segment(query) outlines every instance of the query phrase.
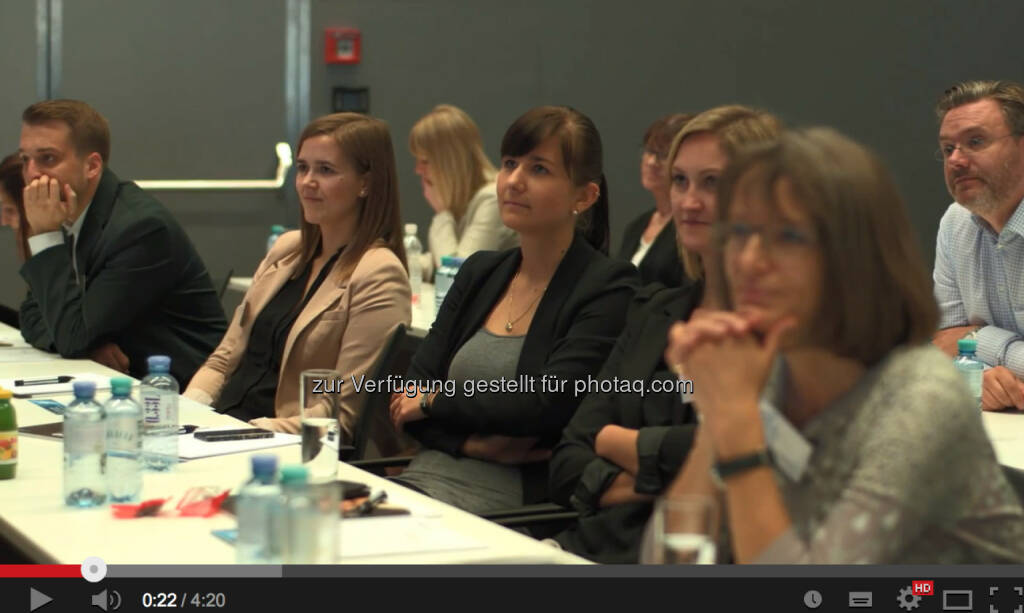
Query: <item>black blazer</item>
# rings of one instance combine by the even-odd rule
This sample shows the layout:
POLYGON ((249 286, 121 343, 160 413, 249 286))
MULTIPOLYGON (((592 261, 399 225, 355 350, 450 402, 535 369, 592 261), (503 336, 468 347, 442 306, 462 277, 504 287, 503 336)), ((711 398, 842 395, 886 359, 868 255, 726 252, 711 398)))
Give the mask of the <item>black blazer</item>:
MULTIPOLYGON (((606 257, 577 235, 544 293, 525 338, 516 374, 531 376, 537 385, 533 393, 483 392, 467 397, 459 385, 452 397, 438 393, 431 405, 428 418, 407 424, 405 429, 424 445, 457 456, 465 439, 473 433, 539 437, 538 447, 554 446, 582 399, 574 394, 574 381, 595 376, 625 323, 626 310, 637 288, 637 273, 631 265, 606 257), (541 378, 545 374, 566 382, 563 392, 542 391, 541 378)), ((412 360, 406 378, 418 380, 446 380, 452 357, 479 329, 508 286, 521 260, 520 248, 499 252, 478 252, 464 262, 430 330, 412 360)), ((537 463, 524 468, 524 503, 546 500, 547 463, 537 463)))
POLYGON ((652 511, 651 503, 627 503, 604 508, 599 507, 600 497, 623 469, 596 455, 594 449, 595 437, 605 425, 614 424, 639 431, 637 446, 639 465, 635 489, 639 493, 657 495, 674 479, 691 449, 695 432, 695 415, 690 404, 684 405, 676 391, 652 393, 650 383, 655 380, 671 383, 677 380, 664 361, 668 330, 675 321, 687 319, 700 302, 703 284, 695 283, 683 288, 665 288, 659 284, 649 285, 639 292, 631 305, 625 329, 598 375, 599 379, 641 380, 648 386, 644 394, 630 393, 592 394, 586 397, 566 428, 550 462, 550 493, 552 501, 576 507, 582 513, 578 525, 555 537, 565 548, 596 561, 608 563, 636 563, 642 532, 652 511))
MULTIPOLYGON (((679 287, 684 284, 686 277, 677 248, 676 235, 674 223, 670 220, 658 235, 638 267, 642 284, 660 283, 667 287, 679 287)), ((624 230, 622 243, 617 257, 627 262, 631 260, 640 244, 641 238, 655 210, 652 208, 631 221, 624 230)))
POLYGON ((29 286, 29 293, 20 308, 21 332, 26 341, 39 349, 58 352, 64 358, 85 358, 96 346, 114 341, 130 359, 129 375, 141 379, 147 372, 146 357, 161 354, 171 357, 171 371, 183 389, 220 340, 226 329, 226 318, 208 272, 188 236, 165 207, 133 183, 120 181, 109 169, 104 169, 98 188, 86 214, 75 249, 83 287, 77 285, 69 251, 61 246, 48 248, 30 257, 19 271, 29 286))

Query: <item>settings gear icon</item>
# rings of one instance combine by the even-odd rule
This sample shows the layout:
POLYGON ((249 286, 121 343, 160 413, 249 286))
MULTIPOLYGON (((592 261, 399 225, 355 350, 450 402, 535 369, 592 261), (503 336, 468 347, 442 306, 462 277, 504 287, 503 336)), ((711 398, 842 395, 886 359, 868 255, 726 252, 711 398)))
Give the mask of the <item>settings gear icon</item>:
POLYGON ((897 597, 898 606, 906 611, 910 611, 920 606, 919 603, 922 597, 914 594, 913 594, 911 586, 906 587, 901 589, 897 597))

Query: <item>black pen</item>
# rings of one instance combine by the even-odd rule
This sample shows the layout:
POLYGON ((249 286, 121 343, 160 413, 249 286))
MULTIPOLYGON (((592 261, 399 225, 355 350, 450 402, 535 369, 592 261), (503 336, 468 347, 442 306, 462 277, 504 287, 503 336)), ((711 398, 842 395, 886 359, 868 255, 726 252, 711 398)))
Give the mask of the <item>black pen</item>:
POLYGON ((178 434, 181 435, 190 434, 194 432, 199 427, 196 425, 186 424, 181 426, 178 430, 178 434))
POLYGON ((61 384, 70 382, 75 378, 72 376, 59 376, 54 378, 42 379, 34 379, 36 380, 29 379, 15 380, 14 382, 15 386, 25 387, 24 386, 44 385, 61 384))
POLYGON ((358 516, 368 515, 374 511, 377 507, 387 499, 387 494, 385 490, 379 490, 378 493, 373 495, 358 506, 355 510, 355 514, 358 516))

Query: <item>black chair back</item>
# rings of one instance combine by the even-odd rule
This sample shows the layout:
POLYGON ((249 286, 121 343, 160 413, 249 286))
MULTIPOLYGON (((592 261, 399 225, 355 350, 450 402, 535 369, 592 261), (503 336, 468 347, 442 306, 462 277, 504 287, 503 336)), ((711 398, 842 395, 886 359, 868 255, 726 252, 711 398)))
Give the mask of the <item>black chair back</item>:
MULTIPOLYGON (((387 437, 374 437, 374 425, 388 420, 379 418, 388 414, 391 395, 386 387, 382 384, 372 392, 363 392, 364 401, 355 425, 352 444, 348 447, 342 446, 339 450, 340 459, 347 462, 365 459, 368 445, 371 440, 379 440, 387 437)), ((383 383, 389 375, 404 376, 420 339, 407 334, 404 324, 399 324, 386 340, 373 366, 367 374, 367 380, 373 379, 383 383)), ((393 450, 381 450, 385 452, 393 451, 398 452, 397 448, 393 450)))
POLYGON ((233 275, 233 268, 228 270, 223 280, 217 288, 218 294, 218 299, 222 299, 230 283, 230 281, 233 275))

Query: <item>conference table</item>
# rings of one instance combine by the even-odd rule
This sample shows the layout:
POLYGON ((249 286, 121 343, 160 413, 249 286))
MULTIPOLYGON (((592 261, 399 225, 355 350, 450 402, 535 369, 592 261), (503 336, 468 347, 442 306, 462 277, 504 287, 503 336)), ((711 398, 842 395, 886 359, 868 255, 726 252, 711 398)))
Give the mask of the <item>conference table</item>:
MULTIPOLYGON (((233 516, 223 511, 206 518, 177 516, 167 506, 191 488, 204 487, 214 491, 234 490, 250 476, 250 451, 183 461, 170 473, 144 472, 142 500, 171 497, 161 516, 126 519, 114 519, 110 505, 92 509, 73 509, 65 506, 62 499, 63 446, 60 440, 21 434, 16 479, 0 481, 0 534, 27 557, 41 563, 81 564, 87 557, 98 556, 109 564, 234 564, 235 548, 212 534, 214 530, 231 530, 237 525, 233 516)), ((341 521, 339 553, 342 564, 587 564, 586 560, 425 496, 347 464, 339 463, 338 478, 367 484, 373 491, 386 490, 389 504, 410 510, 410 515, 346 518, 341 521)), ((86 373, 106 377, 120 374, 90 360, 65 360, 41 351, 37 361, 4 361, 4 353, 26 349, 16 330, 0 325, 0 341, 13 345, 0 347, 0 379, 86 373)), ((245 424, 181 396, 179 403, 180 423, 209 427, 239 427, 245 424)), ((61 418, 27 399, 13 398, 19 427, 58 422, 61 418)), ((258 452, 278 455, 280 464, 300 463, 300 446, 294 443, 258 452)), ((71 395, 46 396, 67 404, 71 395)), ((97 396, 103 400, 110 392, 98 390, 97 396)))
MULTIPOLYGON (((62 503, 63 444, 58 440, 25 435, 19 436, 19 459, 16 479, 0 481, 0 535, 27 557, 41 563, 79 564, 88 556, 98 556, 109 564, 233 564, 234 548, 211 533, 235 528, 235 517, 223 511, 206 518, 174 516, 168 509, 159 517, 115 519, 109 506, 92 509, 70 509, 62 503)), ((346 464, 339 463, 338 478, 367 484, 373 491, 386 490, 389 503, 410 510, 409 516, 346 518, 341 521, 340 564, 587 564, 585 560, 346 464)), ((145 472, 141 500, 181 497, 189 488, 204 487, 219 491, 234 490, 249 477, 251 451, 187 460, 168 473, 145 472)), ((89 360, 69 360, 27 347, 16 330, 0 324, 0 379, 85 373, 105 377, 121 374, 89 360)), ((1001 464, 1024 469, 1024 411, 983 412, 983 422, 1001 464)), ((241 422, 181 396, 179 400, 180 423, 206 428, 243 426, 241 422)), ((62 418, 22 397, 12 399, 20 427, 57 422, 62 418)), ((300 446, 294 443, 260 452, 276 454, 281 464, 300 463, 300 446)), ((71 395, 46 396, 67 404, 71 395)), ((102 400, 108 392, 97 392, 102 400)))

